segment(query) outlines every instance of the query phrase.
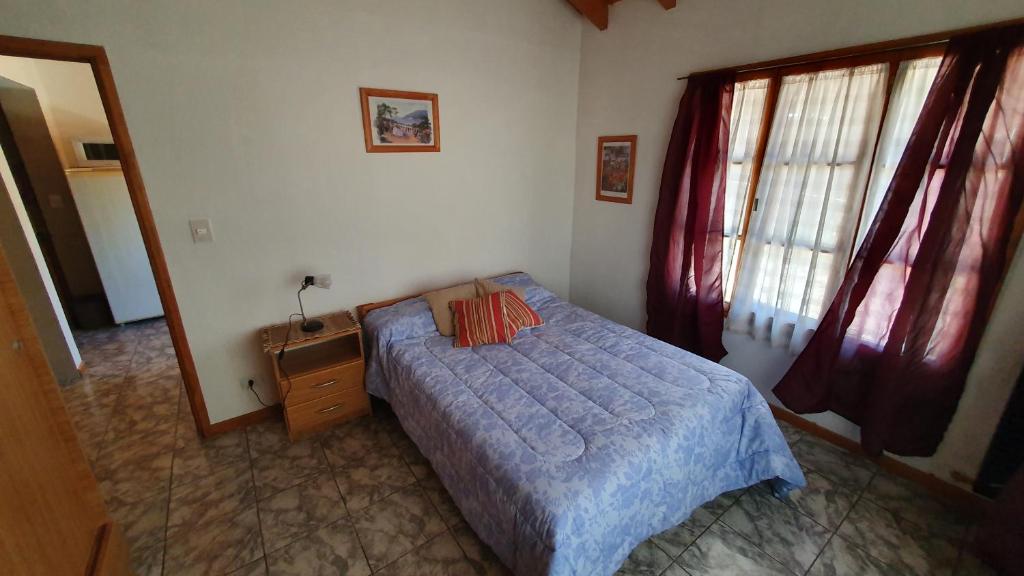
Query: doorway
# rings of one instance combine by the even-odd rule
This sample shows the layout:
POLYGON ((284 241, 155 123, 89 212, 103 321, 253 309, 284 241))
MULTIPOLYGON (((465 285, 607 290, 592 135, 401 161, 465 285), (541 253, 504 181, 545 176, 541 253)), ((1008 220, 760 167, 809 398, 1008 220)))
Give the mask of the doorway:
MULTIPOLYGON (((53 339, 75 340, 60 332, 70 331, 81 340, 95 341, 95 349, 111 351, 113 336, 102 336, 103 329, 124 334, 146 329, 149 335, 158 335, 164 369, 174 366, 180 373, 184 401, 191 416, 188 420, 203 437, 218 432, 211 427, 138 165, 104 48, 96 46, 0 36, 0 56, 18 60, 26 69, 76 65, 86 70, 106 131, 87 130, 88 137, 66 137, 47 126, 51 158, 44 177, 37 176, 35 183, 25 165, 24 144, 7 142, 4 150, 8 168, 7 183, 22 200, 31 192, 34 202, 22 203, 22 212, 16 215, 21 224, 46 221, 45 211, 63 209, 65 214, 73 214, 82 231, 78 238, 87 249, 61 258, 61 250, 77 243, 66 237, 56 238, 51 227, 66 235, 75 224, 51 219, 42 235, 26 234, 26 245, 34 238, 37 267, 47 270, 29 291, 21 285, 23 293, 36 299, 39 309, 44 301, 56 317, 53 339), (102 263, 97 261, 83 220, 109 218, 111 212, 123 223, 126 212, 133 220, 131 228, 142 245, 132 250, 133 268, 138 269, 140 256, 148 266, 151 288, 141 314, 117 316, 100 274, 102 263), (116 202, 100 202, 99 215, 82 213, 74 195, 81 193, 95 199, 94 190, 101 189, 116 198, 116 202), (55 179, 54 172, 63 183, 64 194, 57 188, 39 178, 55 179), (153 295, 160 306, 153 313, 153 295), (118 180, 117 192, 108 192, 118 180), (20 191, 19 183, 32 190, 20 191), (87 334, 100 327, 93 338, 87 334), (81 154, 74 157, 76 145, 81 154)), ((85 360, 84 370, 89 374, 88 358, 75 357, 76 363, 85 360)), ((125 365, 122 357, 120 367, 115 359, 107 373, 125 365)), ((33 162, 38 160, 37 150, 29 150, 33 162)), ((31 254, 31 247, 25 247, 24 253, 31 254)), ((124 260, 122 253, 113 259, 124 260)), ((70 350, 77 341, 66 346, 70 350)), ((131 336, 121 338, 132 342, 131 336)))
POLYGON ((218 431, 211 427, 151 212, 104 48, 0 36, 0 229, 0 239, 52 370, 62 384, 62 399, 112 515, 125 530, 135 571, 146 573, 162 564, 164 549, 164 525, 152 519, 166 513, 172 471, 178 450, 218 431), (92 110, 79 109, 84 100, 92 102, 92 110))

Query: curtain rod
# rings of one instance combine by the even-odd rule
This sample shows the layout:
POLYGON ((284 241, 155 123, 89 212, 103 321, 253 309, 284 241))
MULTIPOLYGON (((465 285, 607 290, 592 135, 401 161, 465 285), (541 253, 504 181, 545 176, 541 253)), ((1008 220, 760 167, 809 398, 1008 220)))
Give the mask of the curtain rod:
POLYGON ((1024 24, 1024 17, 942 32, 833 50, 824 51, 801 56, 770 60, 739 67, 727 67, 691 73, 687 75, 677 77, 677 80, 686 80, 693 76, 730 71, 736 73, 753 72, 834 60, 930 46, 946 43, 953 37, 987 30, 1010 27, 1024 24))
POLYGON ((738 74, 792 67, 807 64, 825 62, 854 57, 866 56, 938 45, 947 43, 948 39, 929 42, 903 45, 901 46, 861 52, 852 52, 826 57, 809 57, 799 60, 789 60, 775 64, 755 65, 751 67, 728 67, 698 72, 677 77, 676 80, 686 80, 694 76, 730 71, 738 74))

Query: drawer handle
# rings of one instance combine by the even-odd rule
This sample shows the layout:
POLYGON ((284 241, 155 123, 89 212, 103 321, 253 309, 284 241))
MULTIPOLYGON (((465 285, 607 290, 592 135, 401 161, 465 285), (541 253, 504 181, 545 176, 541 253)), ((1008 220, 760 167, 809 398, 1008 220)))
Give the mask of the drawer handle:
POLYGON ((331 380, 317 384, 311 386, 311 388, 316 389, 324 388, 330 386, 331 386, 337 383, 337 379, 333 379, 331 380))
POLYGON ((317 411, 319 413, 326 413, 331 412, 338 409, 342 407, 344 403, 339 403, 334 405, 327 408, 324 408, 317 411))

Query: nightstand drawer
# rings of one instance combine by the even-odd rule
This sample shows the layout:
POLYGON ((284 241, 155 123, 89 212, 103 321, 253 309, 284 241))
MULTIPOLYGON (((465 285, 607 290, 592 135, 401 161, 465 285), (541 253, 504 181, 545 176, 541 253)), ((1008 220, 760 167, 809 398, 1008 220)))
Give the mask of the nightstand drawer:
POLYGON ((370 413, 369 399, 363 388, 359 387, 340 392, 301 404, 286 407, 286 416, 290 437, 294 439, 299 436, 325 428, 332 424, 370 413))
POLYGON ((283 378, 281 389, 288 391, 284 404, 289 407, 355 388, 362 388, 364 366, 362 361, 358 361, 291 378, 283 378))

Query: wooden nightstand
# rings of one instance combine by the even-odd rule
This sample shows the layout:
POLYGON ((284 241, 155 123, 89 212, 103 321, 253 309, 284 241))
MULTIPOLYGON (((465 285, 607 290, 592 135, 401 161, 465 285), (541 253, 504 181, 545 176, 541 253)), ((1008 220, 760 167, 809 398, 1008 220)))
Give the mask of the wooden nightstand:
POLYGON ((283 324, 266 327, 261 332, 263 351, 270 354, 275 378, 284 409, 285 420, 290 439, 294 440, 344 421, 371 413, 369 399, 364 387, 364 363, 362 346, 361 327, 348 310, 317 317, 324 322, 324 328, 314 333, 302 332, 298 322, 291 325, 283 324), (284 355, 278 355, 283 348, 284 355))

